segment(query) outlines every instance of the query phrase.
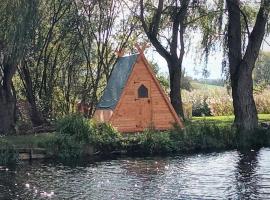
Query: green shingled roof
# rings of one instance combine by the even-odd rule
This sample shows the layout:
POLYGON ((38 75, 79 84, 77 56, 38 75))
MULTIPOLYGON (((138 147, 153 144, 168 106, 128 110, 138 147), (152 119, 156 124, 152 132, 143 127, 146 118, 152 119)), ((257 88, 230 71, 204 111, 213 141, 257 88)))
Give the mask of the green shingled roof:
POLYGON ((124 57, 120 57, 115 65, 103 94, 97 106, 97 109, 114 109, 116 106, 119 100, 123 90, 131 73, 138 56, 138 54, 128 56, 124 57))

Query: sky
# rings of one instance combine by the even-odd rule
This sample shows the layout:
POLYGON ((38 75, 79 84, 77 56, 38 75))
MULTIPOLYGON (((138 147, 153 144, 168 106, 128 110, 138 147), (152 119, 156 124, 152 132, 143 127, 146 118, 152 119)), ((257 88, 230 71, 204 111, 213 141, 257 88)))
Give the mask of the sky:
MULTIPOLYGON (((195 78, 203 78, 201 72, 205 65, 203 60, 201 61, 200 57, 201 56, 196 53, 195 53, 198 48, 198 40, 197 42, 195 38, 193 45, 192 43, 188 52, 186 52, 183 62, 183 66, 187 75, 192 77, 195 78)), ((222 65, 221 65, 223 57, 223 53, 221 51, 217 51, 215 52, 210 54, 209 59, 207 66, 207 69, 210 73, 209 79, 218 79, 222 78, 222 65)), ((160 72, 164 74, 168 74, 168 71, 167 64, 164 58, 159 55, 155 50, 155 49, 151 47, 146 51, 146 55, 147 59, 151 60, 157 63, 160 69, 160 72)), ((265 51, 270 51, 270 46, 267 44, 270 44, 270 36, 268 36, 265 40, 269 43, 263 42, 262 46, 262 50, 265 51)))

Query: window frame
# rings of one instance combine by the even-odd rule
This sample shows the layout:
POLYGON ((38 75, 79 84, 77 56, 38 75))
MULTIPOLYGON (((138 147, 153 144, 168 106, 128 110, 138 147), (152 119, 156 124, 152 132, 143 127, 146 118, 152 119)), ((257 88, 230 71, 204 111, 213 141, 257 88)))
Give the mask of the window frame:
POLYGON ((140 99, 144 99, 149 98, 149 89, 145 86, 146 85, 142 83, 142 85, 141 83, 137 90, 137 97, 140 99))

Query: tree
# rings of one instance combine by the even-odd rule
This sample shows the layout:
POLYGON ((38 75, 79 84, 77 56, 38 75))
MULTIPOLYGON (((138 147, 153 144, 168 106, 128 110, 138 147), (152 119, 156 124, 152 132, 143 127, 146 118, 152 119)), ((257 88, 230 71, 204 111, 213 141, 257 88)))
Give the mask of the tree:
POLYGON ((184 0, 180 1, 176 0, 171 2, 164 2, 164 0, 159 0, 156 8, 154 3, 150 1, 146 3, 142 0, 140 0, 140 13, 139 17, 142 24, 143 29, 147 36, 150 41, 156 49, 159 54, 166 60, 168 66, 170 79, 170 97, 172 105, 175 110, 177 114, 184 118, 180 88, 181 77, 182 69, 182 64, 185 51, 184 36, 185 31, 186 27, 185 22, 187 16, 190 0, 184 0), (164 23, 166 28, 169 33, 167 37, 161 34, 161 29, 165 28, 164 27, 164 23), (164 39, 168 44, 168 48, 162 44, 164 39))
POLYGON ((254 80, 256 84, 265 85, 269 85, 270 83, 270 52, 262 52, 260 56, 259 57, 258 61, 256 62, 256 66, 254 70, 254 80))
POLYGON ((1 123, 0 130, 0 134, 7 134, 15 131, 16 113, 16 97, 15 90, 12 83, 12 79, 16 71, 18 64, 21 62, 28 44, 30 36, 33 34, 32 31, 33 20, 32 16, 36 11, 36 6, 35 1, 27 0, 16 0, 12 1, 4 0, 0 2, 0 58, 1 56, 0 63, 0 119, 1 123))
POLYGON ((116 62, 117 58, 115 51, 126 47, 134 30, 135 23, 119 1, 115 0, 105 0, 92 2, 89 6, 89 1, 83 0, 74 0, 74 5, 76 9, 77 17, 76 30, 78 37, 78 41, 81 46, 83 58, 85 61, 84 65, 85 67, 84 71, 86 75, 83 81, 83 86, 81 90, 80 98, 82 103, 87 103, 89 109, 86 115, 90 118, 94 113, 96 105, 100 96, 102 86, 104 86, 110 76, 113 66, 116 62))
POLYGON ((226 0, 228 9, 228 50, 230 78, 231 82, 233 102, 235 118, 234 123, 239 130, 249 131, 255 129, 258 125, 258 121, 257 112, 253 96, 253 85, 252 74, 266 30, 266 26, 268 19, 270 0, 262 0, 260 6, 252 32, 249 33, 249 29, 247 25, 248 41, 245 51, 246 52, 242 52, 242 45, 243 37, 245 37, 242 33, 242 23, 246 21, 245 15, 241 12, 240 1, 238 0, 226 0), (241 15, 243 15, 244 20, 241 20, 241 15))

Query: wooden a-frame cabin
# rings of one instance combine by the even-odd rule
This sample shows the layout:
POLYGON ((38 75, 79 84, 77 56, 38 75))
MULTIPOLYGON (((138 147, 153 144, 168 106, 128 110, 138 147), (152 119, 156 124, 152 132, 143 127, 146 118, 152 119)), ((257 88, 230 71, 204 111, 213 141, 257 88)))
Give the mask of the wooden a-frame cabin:
POLYGON ((171 128, 175 123, 182 127, 183 125, 170 103, 168 98, 155 76, 144 55, 142 50, 138 47, 139 53, 119 58, 112 72, 107 85, 101 98, 98 104, 93 118, 100 122, 106 122, 112 124, 119 132, 137 132, 142 131, 150 127, 152 127, 158 130, 165 130, 171 128))

